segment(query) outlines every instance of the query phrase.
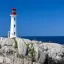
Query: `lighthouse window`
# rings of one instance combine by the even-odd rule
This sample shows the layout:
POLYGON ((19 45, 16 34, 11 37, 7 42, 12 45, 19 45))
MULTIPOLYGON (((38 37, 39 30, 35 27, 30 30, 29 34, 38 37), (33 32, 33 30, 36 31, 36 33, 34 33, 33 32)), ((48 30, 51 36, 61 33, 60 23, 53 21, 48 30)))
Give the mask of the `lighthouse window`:
POLYGON ((14 34, 15 36, 15 31, 14 34))
POLYGON ((14 26, 15 28, 15 25, 14 26))
POLYGON ((14 19, 15 21, 15 18, 14 19))

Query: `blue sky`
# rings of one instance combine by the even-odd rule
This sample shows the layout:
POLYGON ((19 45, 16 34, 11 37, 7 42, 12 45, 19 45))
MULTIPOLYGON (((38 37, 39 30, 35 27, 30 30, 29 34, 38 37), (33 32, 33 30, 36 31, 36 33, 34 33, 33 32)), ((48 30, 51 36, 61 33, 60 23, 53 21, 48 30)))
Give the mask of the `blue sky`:
POLYGON ((18 35, 23 36, 64 36, 64 1, 62 0, 1 0, 0 3, 0 36, 7 36, 8 32, 10 29, 10 16, 11 10, 14 6, 17 10, 17 35, 20 36, 18 35))

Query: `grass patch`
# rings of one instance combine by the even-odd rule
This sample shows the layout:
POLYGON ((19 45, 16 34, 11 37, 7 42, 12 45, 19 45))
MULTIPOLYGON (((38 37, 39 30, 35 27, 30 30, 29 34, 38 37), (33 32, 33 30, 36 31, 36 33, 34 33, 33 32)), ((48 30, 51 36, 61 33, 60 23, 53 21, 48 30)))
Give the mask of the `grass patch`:
POLYGON ((14 38, 13 37, 15 44, 14 48, 18 49, 18 45, 16 39, 14 38))

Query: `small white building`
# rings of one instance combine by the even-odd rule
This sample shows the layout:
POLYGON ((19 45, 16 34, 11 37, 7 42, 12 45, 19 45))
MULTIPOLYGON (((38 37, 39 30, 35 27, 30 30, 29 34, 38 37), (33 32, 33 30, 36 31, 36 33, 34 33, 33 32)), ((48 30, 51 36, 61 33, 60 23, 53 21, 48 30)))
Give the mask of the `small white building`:
POLYGON ((2 41, 4 38, 5 37, 0 37, 0 41, 2 41))

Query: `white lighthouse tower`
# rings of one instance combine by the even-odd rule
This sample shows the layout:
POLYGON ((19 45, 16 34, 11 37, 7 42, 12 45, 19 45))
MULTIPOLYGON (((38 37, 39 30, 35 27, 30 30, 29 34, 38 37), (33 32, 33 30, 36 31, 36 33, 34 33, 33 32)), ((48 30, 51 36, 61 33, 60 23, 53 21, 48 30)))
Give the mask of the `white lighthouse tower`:
POLYGON ((12 12, 10 16, 11 16, 11 20, 10 31, 10 38, 15 38, 16 36, 16 8, 12 8, 12 12))

